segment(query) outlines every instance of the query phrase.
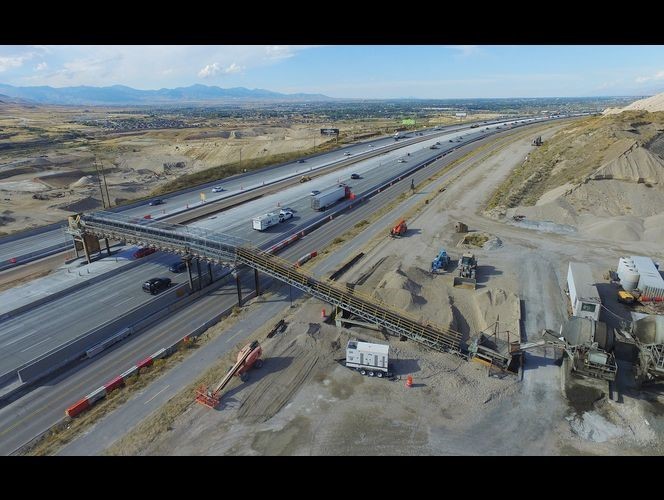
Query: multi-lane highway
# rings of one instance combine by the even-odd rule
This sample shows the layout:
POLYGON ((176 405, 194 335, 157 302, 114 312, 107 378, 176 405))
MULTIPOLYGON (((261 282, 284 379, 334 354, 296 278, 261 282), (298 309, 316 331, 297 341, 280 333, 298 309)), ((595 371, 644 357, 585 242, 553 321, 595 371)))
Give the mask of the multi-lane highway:
MULTIPOLYGON (((288 176, 294 176, 324 168, 349 159, 361 153, 376 152, 395 144, 392 136, 352 145, 340 149, 306 158, 303 163, 295 161, 270 167, 256 171, 190 188, 162 197, 164 204, 150 207, 147 200, 112 209, 127 215, 141 217, 148 215, 155 217, 161 217, 171 212, 200 205, 200 192, 204 192, 208 203, 237 195, 249 189, 273 182, 288 176), (212 192, 212 187, 219 185, 225 190, 219 193, 212 192)), ((35 234, 28 234, 23 237, 11 236, 0 238, 0 270, 27 263, 33 260, 71 247, 71 242, 60 226, 35 234)), ((483 131, 486 126, 495 127, 507 122, 492 121, 476 129, 469 129, 469 124, 449 126, 439 130, 430 129, 422 131, 423 137, 439 135, 451 131, 462 130, 483 131)), ((412 132, 404 141, 421 138, 412 132)))
MULTIPOLYGON (((103 354, 98 361, 87 361, 74 372, 49 382, 49 386, 36 388, 26 397, 12 403, 0 410, 0 453, 8 453, 41 432, 60 419, 66 406, 84 394, 97 387, 128 367, 137 360, 172 342, 206 321, 215 311, 234 305, 236 298, 233 285, 229 285, 199 300, 177 314, 144 331, 140 336, 132 337, 103 354)), ((404 191, 397 188, 384 191, 365 204, 361 204, 355 209, 344 214, 289 248, 283 255, 287 258, 295 258, 304 252, 322 248, 338 235, 389 202, 404 191)), ((414 181, 419 183, 447 164, 489 139, 461 148, 415 174, 414 181)), ((458 174, 461 168, 466 168, 470 162, 463 162, 444 176, 450 178, 458 174)), ((250 230, 244 220, 236 225, 243 228, 245 233, 263 234, 250 230)), ((362 170, 357 167, 364 175, 372 175, 372 169, 362 170)), ((425 147, 424 152, 441 153, 425 147)), ((290 197, 284 203, 296 205, 290 197)), ((401 183, 409 186, 409 179, 401 183)), ((382 166, 378 160, 378 171, 382 166)))

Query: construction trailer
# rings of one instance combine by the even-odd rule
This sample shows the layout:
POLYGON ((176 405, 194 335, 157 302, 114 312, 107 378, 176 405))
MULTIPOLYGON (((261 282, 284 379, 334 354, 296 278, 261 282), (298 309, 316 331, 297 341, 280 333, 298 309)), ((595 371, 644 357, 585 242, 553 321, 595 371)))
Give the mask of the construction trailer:
POLYGON ((357 370, 363 375, 367 375, 371 377, 376 376, 379 378, 390 375, 389 370, 389 345, 365 342, 357 340, 350 340, 347 345, 345 365, 350 368, 357 370))
POLYGON ((273 212, 252 218, 252 228, 255 230, 262 231, 274 225, 276 225, 280 222, 279 215, 273 212))
POLYGON ((572 316, 591 319, 598 322, 601 308, 601 302, 599 294, 594 282, 591 269, 588 264, 582 263, 570 262, 568 267, 567 284, 572 312, 572 316))

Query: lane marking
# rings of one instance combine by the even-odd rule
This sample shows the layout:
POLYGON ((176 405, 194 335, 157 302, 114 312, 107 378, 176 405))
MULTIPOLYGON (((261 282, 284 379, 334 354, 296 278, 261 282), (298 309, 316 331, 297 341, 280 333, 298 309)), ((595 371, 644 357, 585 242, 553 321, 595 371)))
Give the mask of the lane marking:
POLYGON ((28 347, 27 348, 20 351, 21 352, 25 352, 49 340, 52 337, 47 337, 41 341, 28 347))
POLYGON ((241 328, 240 330, 227 339, 226 342, 227 343, 238 335, 244 331, 241 328))
POLYGON ((154 399, 160 394, 170 387, 170 385, 166 385, 163 389, 158 392, 144 403, 144 405, 146 405, 152 401, 154 399))
POLYGON ((117 307, 125 303, 136 299, 133 297, 128 297, 128 298, 115 304, 114 308, 115 307, 117 307))
POLYGON ((16 338, 11 341, 1 345, 0 347, 5 347, 15 343, 23 339, 36 333, 38 332, 36 330, 32 330, 30 331, 24 335, 16 338))

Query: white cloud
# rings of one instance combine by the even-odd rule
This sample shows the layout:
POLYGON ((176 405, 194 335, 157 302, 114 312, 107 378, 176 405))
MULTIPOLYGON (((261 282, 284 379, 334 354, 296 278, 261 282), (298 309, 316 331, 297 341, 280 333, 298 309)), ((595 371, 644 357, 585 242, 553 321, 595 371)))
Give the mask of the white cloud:
POLYGON ((25 56, 12 56, 4 57, 0 56, 0 72, 6 71, 10 69, 22 66, 25 59, 29 58, 25 56))
POLYGON ((294 53, 291 46, 275 45, 270 46, 265 46, 265 53, 268 59, 275 60, 288 58, 293 57, 294 53))
POLYGON ((216 63, 208 64, 198 72, 198 76, 202 78, 208 78, 217 74, 220 70, 221 69, 218 63, 214 62, 216 63))
POLYGON ((453 45, 448 47, 449 48, 459 51, 458 52, 457 56, 462 57, 466 57, 481 53, 480 46, 476 45, 453 45))
POLYGON ((232 74, 241 72, 244 68, 235 62, 231 63, 230 65, 223 69, 219 63, 215 62, 216 63, 208 64, 202 69, 198 72, 198 76, 202 78, 208 78, 212 76, 216 75, 220 73, 227 74, 232 74))
POLYGON ((636 83, 643 83, 654 80, 664 80, 664 70, 662 70, 651 76, 640 76, 635 79, 636 83))
POLYGON ((240 73, 244 68, 234 62, 222 71, 226 74, 240 73))
POLYGON ((46 69, 47 69, 48 65, 46 62, 41 62, 34 67, 35 71, 42 71, 46 69))

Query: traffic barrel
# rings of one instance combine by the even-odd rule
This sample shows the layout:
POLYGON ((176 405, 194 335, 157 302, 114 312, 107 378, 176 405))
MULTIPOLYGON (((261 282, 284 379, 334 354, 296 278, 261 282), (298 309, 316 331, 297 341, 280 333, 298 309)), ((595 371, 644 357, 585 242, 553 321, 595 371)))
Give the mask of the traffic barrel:
POLYGON ((413 383, 413 379, 411 375, 408 375, 406 381, 405 386, 409 388, 412 387, 413 383))

